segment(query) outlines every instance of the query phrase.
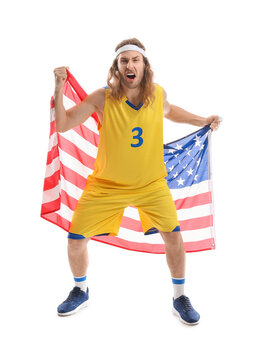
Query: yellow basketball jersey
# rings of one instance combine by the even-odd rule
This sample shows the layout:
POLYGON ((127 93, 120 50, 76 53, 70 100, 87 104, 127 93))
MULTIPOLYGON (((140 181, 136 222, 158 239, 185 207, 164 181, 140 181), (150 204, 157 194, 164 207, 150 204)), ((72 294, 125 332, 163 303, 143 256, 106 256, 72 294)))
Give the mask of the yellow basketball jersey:
POLYGON ((155 84, 155 99, 153 103, 146 107, 141 104, 137 108, 124 96, 120 102, 108 96, 110 89, 105 89, 105 101, 102 126, 98 124, 99 132, 99 143, 97 157, 95 162, 93 174, 88 176, 87 182, 92 182, 98 184, 108 184, 115 188, 132 189, 148 185, 152 182, 168 175, 166 169, 164 162, 163 139, 163 98, 162 89, 159 85, 155 84))

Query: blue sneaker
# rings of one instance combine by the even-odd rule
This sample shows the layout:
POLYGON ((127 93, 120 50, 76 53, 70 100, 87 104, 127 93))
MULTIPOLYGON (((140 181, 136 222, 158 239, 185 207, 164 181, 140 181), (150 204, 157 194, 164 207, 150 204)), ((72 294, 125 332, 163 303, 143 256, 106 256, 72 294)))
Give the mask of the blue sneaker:
POLYGON ((71 315, 75 313, 82 308, 86 307, 88 304, 89 294, 89 290, 88 286, 86 292, 81 290, 80 288, 76 286, 72 290, 66 300, 58 306, 57 311, 58 315, 61 316, 66 316, 71 315))
POLYGON ((189 299, 189 298, 184 295, 181 295, 181 296, 175 299, 173 297, 173 311, 175 315, 179 316, 180 320, 184 323, 190 325, 194 325, 199 323, 200 316, 198 312, 193 308, 189 299))

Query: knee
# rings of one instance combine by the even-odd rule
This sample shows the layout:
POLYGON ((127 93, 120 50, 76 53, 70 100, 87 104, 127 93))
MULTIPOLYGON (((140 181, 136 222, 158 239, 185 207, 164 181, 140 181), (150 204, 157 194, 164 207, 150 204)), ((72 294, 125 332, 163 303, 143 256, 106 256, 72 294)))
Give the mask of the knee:
POLYGON ((180 231, 170 232, 162 232, 160 231, 162 237, 165 244, 168 245, 177 246, 182 243, 182 236, 180 231))
POLYGON ((79 250, 85 247, 88 243, 90 239, 91 238, 78 239, 74 239, 68 238, 68 248, 72 250, 79 250))

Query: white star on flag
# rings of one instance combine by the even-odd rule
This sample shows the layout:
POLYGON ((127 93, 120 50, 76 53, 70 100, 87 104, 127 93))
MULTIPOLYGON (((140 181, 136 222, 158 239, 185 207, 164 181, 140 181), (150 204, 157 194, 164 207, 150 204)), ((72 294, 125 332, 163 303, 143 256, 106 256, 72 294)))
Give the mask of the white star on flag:
POLYGON ((189 176, 193 174, 193 169, 191 168, 187 171, 188 175, 189 176))
POLYGON ((181 179, 177 180, 178 184, 178 187, 180 185, 184 185, 184 183, 185 179, 184 181, 181 177, 179 178, 181 179))
POLYGON ((177 151, 178 150, 182 150, 182 146, 178 144, 176 146, 177 151))

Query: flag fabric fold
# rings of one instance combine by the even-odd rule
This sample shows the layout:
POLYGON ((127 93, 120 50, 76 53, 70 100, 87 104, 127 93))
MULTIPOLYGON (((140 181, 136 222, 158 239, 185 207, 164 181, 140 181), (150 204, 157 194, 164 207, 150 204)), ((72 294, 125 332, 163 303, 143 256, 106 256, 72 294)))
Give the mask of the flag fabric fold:
MULTIPOLYGON (((212 131, 208 125, 183 138, 164 145, 164 160, 168 174, 166 180, 176 206, 180 226, 186 252, 192 252, 215 249, 213 196, 212 191, 212 176, 210 164, 210 139, 212 131)), ((51 96, 50 107, 50 132, 41 210, 41 217, 57 225, 66 231, 69 231, 72 215, 78 201, 86 185, 88 175, 93 173, 95 160, 97 155, 99 141, 98 118, 95 113, 82 124, 63 133, 56 132, 54 100, 51 96)), ((165 254, 165 246, 160 233, 144 235, 137 208, 130 206, 125 209, 118 236, 100 236, 92 237, 93 240, 130 250, 150 253, 165 254)), ((71 73, 67 70, 67 78, 63 90, 63 99, 65 108, 67 109, 81 102, 87 95, 71 73)))

